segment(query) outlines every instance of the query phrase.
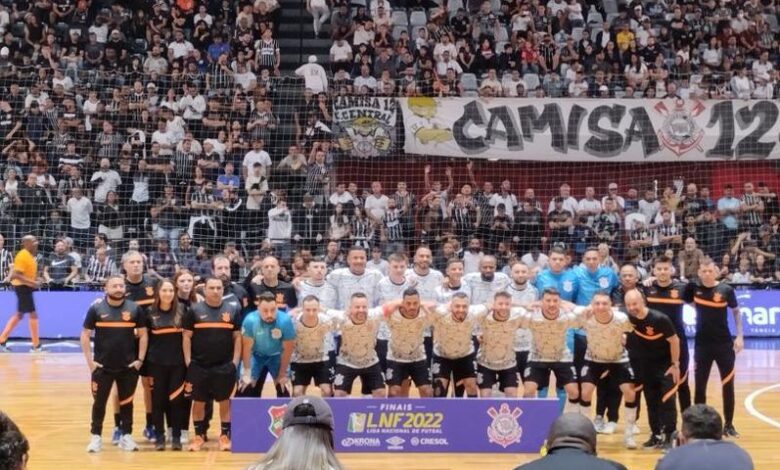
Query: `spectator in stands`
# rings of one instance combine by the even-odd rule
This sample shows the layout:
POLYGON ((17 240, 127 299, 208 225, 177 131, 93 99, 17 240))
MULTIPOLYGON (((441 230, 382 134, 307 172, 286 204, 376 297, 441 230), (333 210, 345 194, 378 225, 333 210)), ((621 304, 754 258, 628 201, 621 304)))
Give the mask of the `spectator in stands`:
POLYGON ((93 206, 91 200, 85 197, 81 188, 75 187, 71 190, 71 196, 66 205, 67 209, 70 214, 70 236, 74 241, 76 247, 80 249, 85 248, 90 234, 91 226, 91 215, 93 211, 93 206))
POLYGON ((72 283, 78 277, 78 267, 75 260, 67 253, 67 243, 63 240, 57 240, 54 246, 54 252, 44 267, 43 276, 44 281, 48 284, 49 289, 53 291, 71 289, 72 283))
POLYGON ((710 468, 727 468, 737 470, 752 470, 754 466, 749 454, 732 442, 723 440, 723 430, 722 419, 715 409, 705 404, 696 404, 688 408, 682 415, 682 426, 681 431, 678 435, 678 446, 661 458, 656 465, 656 470, 667 470, 681 468, 705 469, 710 468))
MULTIPOLYGON (((313 93, 328 92, 328 78, 324 68, 319 64, 317 62, 317 56, 311 54, 308 58, 308 63, 300 66, 295 71, 295 75, 304 77, 306 89, 307 88, 311 89, 313 93)), ((309 0, 309 3, 316 3, 318 2, 326 4, 326 0, 309 0)), ((315 29, 315 36, 319 36, 319 30, 315 29)), ((315 24, 317 23, 316 16, 315 17, 315 24)))
POLYGON ((149 254, 148 261, 147 270, 150 275, 155 277, 160 280, 165 279, 171 279, 175 273, 176 260, 175 259, 169 248, 169 244, 167 239, 159 239, 156 245, 157 249, 153 251, 149 254))

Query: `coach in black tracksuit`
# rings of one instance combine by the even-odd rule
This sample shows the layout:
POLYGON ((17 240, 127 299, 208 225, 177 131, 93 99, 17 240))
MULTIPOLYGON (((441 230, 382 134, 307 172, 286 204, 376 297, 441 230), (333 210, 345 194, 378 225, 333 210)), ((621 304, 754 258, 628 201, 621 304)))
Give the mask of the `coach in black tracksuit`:
POLYGON ((143 363, 147 348, 147 333, 145 315, 142 309, 133 302, 125 299, 125 283, 121 276, 113 276, 106 281, 106 298, 90 307, 85 318, 81 335, 81 346, 90 368, 92 379, 92 391, 94 400, 92 408, 91 435, 101 436, 108 398, 113 384, 116 383, 120 404, 121 430, 123 437, 132 434, 133 400, 138 379, 138 372, 143 363), (90 336, 94 330, 94 358, 90 342, 90 336), (136 330, 140 340, 136 344, 136 330))

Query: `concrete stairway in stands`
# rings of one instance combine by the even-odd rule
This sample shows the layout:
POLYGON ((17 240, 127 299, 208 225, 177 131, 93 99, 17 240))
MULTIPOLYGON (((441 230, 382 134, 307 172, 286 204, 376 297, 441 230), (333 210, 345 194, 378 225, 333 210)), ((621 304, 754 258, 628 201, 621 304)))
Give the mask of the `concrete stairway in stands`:
POLYGON ((320 64, 327 68, 329 52, 332 42, 329 35, 330 31, 330 21, 323 26, 319 39, 314 37, 311 15, 305 10, 305 0, 280 0, 281 13, 277 30, 277 39, 281 52, 281 64, 280 68, 283 75, 291 73, 298 67, 307 62, 309 55, 316 55, 320 64))

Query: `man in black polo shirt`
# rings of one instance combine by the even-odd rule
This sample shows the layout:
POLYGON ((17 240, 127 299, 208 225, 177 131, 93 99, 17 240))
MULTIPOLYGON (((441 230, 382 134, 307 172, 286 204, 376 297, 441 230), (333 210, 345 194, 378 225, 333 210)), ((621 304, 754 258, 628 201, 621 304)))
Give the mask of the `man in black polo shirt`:
POLYGON ((679 375, 679 341, 674 326, 667 316, 657 311, 648 309, 643 296, 638 290, 631 290, 624 295, 625 306, 634 329, 627 339, 627 348, 634 352, 630 355, 632 368, 638 383, 643 387, 647 403, 647 409, 651 431, 651 438, 642 446, 646 448, 656 447, 666 449, 671 448, 673 433, 676 427, 676 413, 675 396, 679 375))
POLYGON ((138 372, 143 363, 147 349, 147 331, 144 311, 133 302, 125 298, 125 280, 120 276, 112 276, 107 281, 105 287, 106 296, 104 300, 97 302, 90 307, 85 318, 80 339, 82 349, 92 374, 92 391, 94 400, 92 410, 91 432, 92 436, 87 448, 87 452, 99 452, 102 448, 102 428, 108 399, 113 384, 116 383, 119 399, 122 435, 118 444, 121 449, 128 451, 139 450, 132 437, 133 399, 138 378, 138 372), (94 341, 95 349, 93 357, 90 339, 92 331, 95 332, 94 341), (136 331, 140 340, 136 345, 136 331))
POLYGON ((717 364, 721 379, 724 411, 724 435, 728 437, 739 437, 733 423, 735 404, 734 379, 736 353, 740 353, 744 346, 741 316, 734 289, 729 285, 718 281, 719 269, 711 258, 705 258, 700 263, 698 273, 699 282, 689 284, 684 296, 684 301, 693 303, 696 310, 695 373, 696 381, 694 403, 706 403, 706 388, 713 361, 717 364), (732 339, 727 320, 729 307, 734 318, 736 338, 732 339))
POLYGON ((186 313, 183 319, 184 338, 183 345, 185 360, 188 368, 185 391, 193 400, 192 415, 196 434, 189 447, 191 451, 199 451, 205 443, 205 405, 208 400, 218 401, 220 411, 221 431, 218 448, 222 451, 231 450, 230 431, 230 399, 236 390, 237 378, 237 366, 241 357, 241 343, 240 326, 241 308, 239 303, 223 299, 224 290, 222 280, 211 277, 206 280, 204 287, 205 300, 194 305, 186 313))
POLYGON ((242 316, 254 309, 254 303, 250 301, 249 297, 246 290, 243 286, 231 280, 231 263, 227 256, 220 254, 214 257, 212 261, 212 275, 222 281, 224 290, 223 299, 226 300, 236 301, 240 304, 242 311, 242 316))
POLYGON ((275 296, 277 304, 277 308, 285 311, 289 311, 297 306, 297 295, 294 287, 290 284, 279 279, 280 267, 278 259, 272 256, 267 256, 261 261, 260 266, 261 274, 251 280, 251 291, 254 299, 257 299, 263 292, 271 292, 275 296))
MULTIPOLYGON (((126 297, 140 307, 147 313, 148 308, 154 303, 157 280, 150 276, 144 274, 144 260, 140 252, 133 250, 129 250, 122 256, 122 267, 125 272, 126 297)), ((144 366, 140 371, 141 381, 144 392, 144 398, 146 422, 143 434, 149 441, 154 441, 155 433, 153 428, 151 380, 144 366)), ((112 441, 117 438, 116 431, 112 441)), ((115 420, 119 418, 115 411, 115 420)), ((119 427, 118 422, 115 427, 119 427)))
POLYGON ((660 256, 654 260, 653 269, 653 275, 655 279, 652 284, 644 289, 648 308, 659 311, 669 317, 675 327, 680 343, 680 381, 678 385, 678 398, 681 412, 685 411, 691 404, 690 386, 688 381, 689 359, 688 341, 683 320, 683 311, 684 303, 683 296, 686 292, 687 284, 677 280, 672 279, 673 264, 671 259, 665 256, 660 256))

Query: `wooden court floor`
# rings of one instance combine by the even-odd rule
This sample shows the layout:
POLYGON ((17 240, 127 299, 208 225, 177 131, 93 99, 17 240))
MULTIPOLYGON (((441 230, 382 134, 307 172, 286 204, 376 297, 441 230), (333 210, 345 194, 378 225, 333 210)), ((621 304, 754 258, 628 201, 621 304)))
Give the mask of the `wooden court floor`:
MULTIPOLYGON (((110 469, 240 469, 257 459, 258 455, 221 453, 213 450, 199 453, 154 452, 149 444, 143 443, 141 452, 125 453, 108 444, 98 455, 87 454, 84 450, 87 443, 91 400, 87 368, 81 355, 69 353, 43 355, 15 354, 0 355, 0 408, 11 416, 24 431, 31 443, 29 469, 56 469, 60 470, 93 468, 110 469)), ((757 469, 780 469, 780 350, 747 350, 738 356, 736 379, 737 401, 736 427, 743 436, 737 442, 752 455, 757 469)), ((341 454, 342 461, 348 469, 403 469, 407 470, 510 469, 537 456, 530 455, 468 454, 395 454, 341 454)), ((599 436, 599 454, 619 461, 631 469, 652 469, 660 454, 654 451, 630 451, 623 449, 620 443, 622 435, 620 431, 612 436, 599 436)), ((143 404, 139 386, 135 410, 135 422, 143 424, 143 404)), ((648 437, 645 411, 640 421, 642 442, 648 437)), ((104 431, 104 439, 109 441, 112 422, 109 414, 104 431)), ((718 381, 711 379, 709 396, 717 397, 718 381)), ((712 399, 711 403, 720 409, 720 399, 712 399)), ((136 426, 134 434, 139 437, 140 427, 136 426)))

